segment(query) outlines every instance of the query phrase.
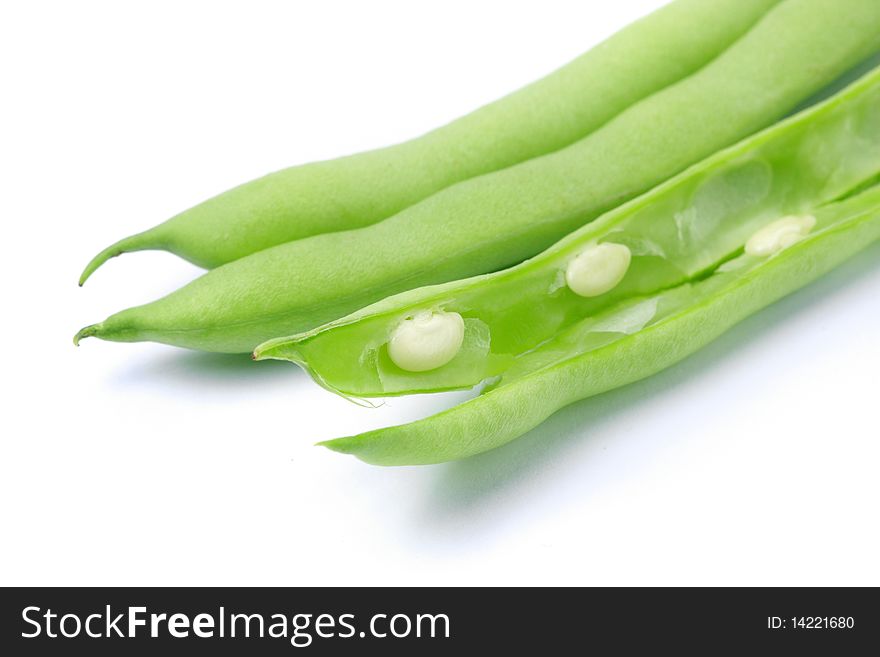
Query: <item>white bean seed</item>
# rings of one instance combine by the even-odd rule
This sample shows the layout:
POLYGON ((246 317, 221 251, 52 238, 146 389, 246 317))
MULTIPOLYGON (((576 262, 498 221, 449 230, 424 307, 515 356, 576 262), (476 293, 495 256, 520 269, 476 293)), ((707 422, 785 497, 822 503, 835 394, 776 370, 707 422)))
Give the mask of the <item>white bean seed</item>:
POLYGON ((464 320, 457 312, 424 311, 402 320, 395 330, 388 344, 388 354, 394 364, 405 371, 420 372, 436 369, 446 364, 454 358, 462 346, 464 334, 464 320))
POLYGON ((594 297, 609 291, 619 284, 628 270, 631 260, 631 253, 629 248, 624 245, 612 243, 601 243, 592 245, 580 253, 568 264, 565 276, 567 285, 574 293, 584 297, 594 297))
POLYGON ((817 223, 813 215, 792 215, 780 218, 763 227, 754 233, 745 244, 745 254, 756 257, 768 257, 777 253, 792 245, 807 235, 817 223))

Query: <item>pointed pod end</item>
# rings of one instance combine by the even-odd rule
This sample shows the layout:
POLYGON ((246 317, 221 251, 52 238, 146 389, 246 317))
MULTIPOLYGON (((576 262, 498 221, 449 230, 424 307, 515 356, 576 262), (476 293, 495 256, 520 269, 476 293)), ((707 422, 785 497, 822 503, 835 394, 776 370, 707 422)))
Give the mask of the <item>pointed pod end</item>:
POLYGON ((122 251, 113 252, 106 249, 90 261, 81 274, 78 283, 79 287, 82 287, 92 274, 105 262, 112 257, 120 255, 122 251))
POLYGON ((95 270, 101 265, 99 264, 92 264, 96 261, 93 258, 82 272, 79 278, 78 283, 78 287, 83 287, 84 284, 95 270))
POLYGON ((315 443, 315 447, 323 447, 338 453, 351 454, 352 452, 350 448, 351 437, 347 437, 345 438, 336 438, 322 441, 315 443))
POLYGON ((395 466, 420 464, 434 462, 408 458, 409 455, 396 453, 373 443, 371 439, 374 432, 367 432, 366 434, 362 434, 323 441, 316 443, 315 446, 323 447, 335 452, 352 456, 369 465, 384 466, 395 466))
POLYGON ((79 346, 79 342, 84 338, 91 337, 97 335, 99 328, 99 324, 95 324, 86 327, 82 329, 74 336, 73 340, 74 346, 79 346))
POLYGON ((292 360, 296 361, 293 355, 293 351, 285 348, 289 343, 289 339, 285 338, 280 338, 267 341, 257 346, 252 353, 252 359, 256 361, 265 360, 292 360))
POLYGON ((158 238, 157 228, 153 229, 127 237, 111 245, 96 255, 86 266, 79 279, 79 286, 82 287, 92 274, 108 260, 127 252, 161 248, 161 243, 158 238))

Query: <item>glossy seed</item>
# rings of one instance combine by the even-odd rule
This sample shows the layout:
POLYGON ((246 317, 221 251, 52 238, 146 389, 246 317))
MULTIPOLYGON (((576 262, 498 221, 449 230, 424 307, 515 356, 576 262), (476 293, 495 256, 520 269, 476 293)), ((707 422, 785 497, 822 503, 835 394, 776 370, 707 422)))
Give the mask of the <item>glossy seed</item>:
POLYGON ((631 260, 631 254, 629 248, 621 244, 607 243, 593 245, 582 251, 568 264, 565 275, 568 287, 576 294, 583 297, 594 297, 606 293, 618 285, 628 270, 631 260))
POLYGON ((395 330, 388 344, 388 354, 395 365, 406 371, 419 372, 436 369, 446 364, 454 358, 461 348, 464 336, 464 321, 457 312, 425 311, 403 320, 395 330))
POLYGON ((813 215, 794 215, 781 218, 765 226, 754 233, 745 244, 745 254, 756 257, 769 257, 793 245, 807 235, 817 223, 813 215))

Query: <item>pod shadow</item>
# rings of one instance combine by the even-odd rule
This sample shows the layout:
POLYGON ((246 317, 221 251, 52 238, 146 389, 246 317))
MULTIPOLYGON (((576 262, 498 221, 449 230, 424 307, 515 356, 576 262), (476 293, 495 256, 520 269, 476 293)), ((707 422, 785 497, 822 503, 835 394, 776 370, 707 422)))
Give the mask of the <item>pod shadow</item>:
MULTIPOLYGON (((638 430, 639 407, 652 402, 720 366, 738 350, 779 330, 805 312, 820 299, 838 294, 855 282, 877 271, 880 260, 880 243, 876 243, 824 277, 741 322, 712 343, 675 365, 649 378, 573 404, 561 410, 526 435, 502 447, 474 457, 432 468, 437 475, 424 506, 424 522, 440 530, 445 526, 454 525, 464 530, 463 516, 480 516, 480 522, 469 523, 466 530, 475 530, 485 517, 496 517, 506 504, 514 508, 522 507, 522 496, 510 494, 516 488, 544 482, 554 477, 576 450, 582 450, 585 442, 592 440, 602 427, 626 415, 634 419, 627 425, 638 430)), ((622 473, 596 472, 579 490, 588 494, 616 481, 622 473)), ((609 434, 604 431, 603 440, 607 440, 609 434)))
POLYGON ((299 368, 289 363, 278 361, 266 361, 254 362, 248 354, 221 354, 175 349, 169 353, 132 364, 116 374, 115 381, 121 385, 143 384, 190 388, 194 386, 217 387, 238 386, 243 380, 253 384, 266 384, 288 382, 306 375, 299 368))

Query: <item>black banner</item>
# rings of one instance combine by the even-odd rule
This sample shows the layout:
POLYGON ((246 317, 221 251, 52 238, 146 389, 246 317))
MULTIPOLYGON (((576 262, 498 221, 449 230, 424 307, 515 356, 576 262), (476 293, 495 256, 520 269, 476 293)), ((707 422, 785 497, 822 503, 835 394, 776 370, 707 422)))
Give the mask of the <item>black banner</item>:
POLYGON ((92 655, 150 654, 172 655, 213 654, 342 654, 378 650, 386 654, 438 655, 483 648, 556 654, 572 652, 572 646, 627 654, 653 645, 657 651, 673 649, 678 654, 714 654, 719 650, 797 650, 799 654, 861 654, 877 648, 880 637, 880 604, 876 589, 545 589, 525 589, 215 588, 193 589, 141 588, 25 588, 2 590, 0 655, 60 655, 74 652, 92 655))

